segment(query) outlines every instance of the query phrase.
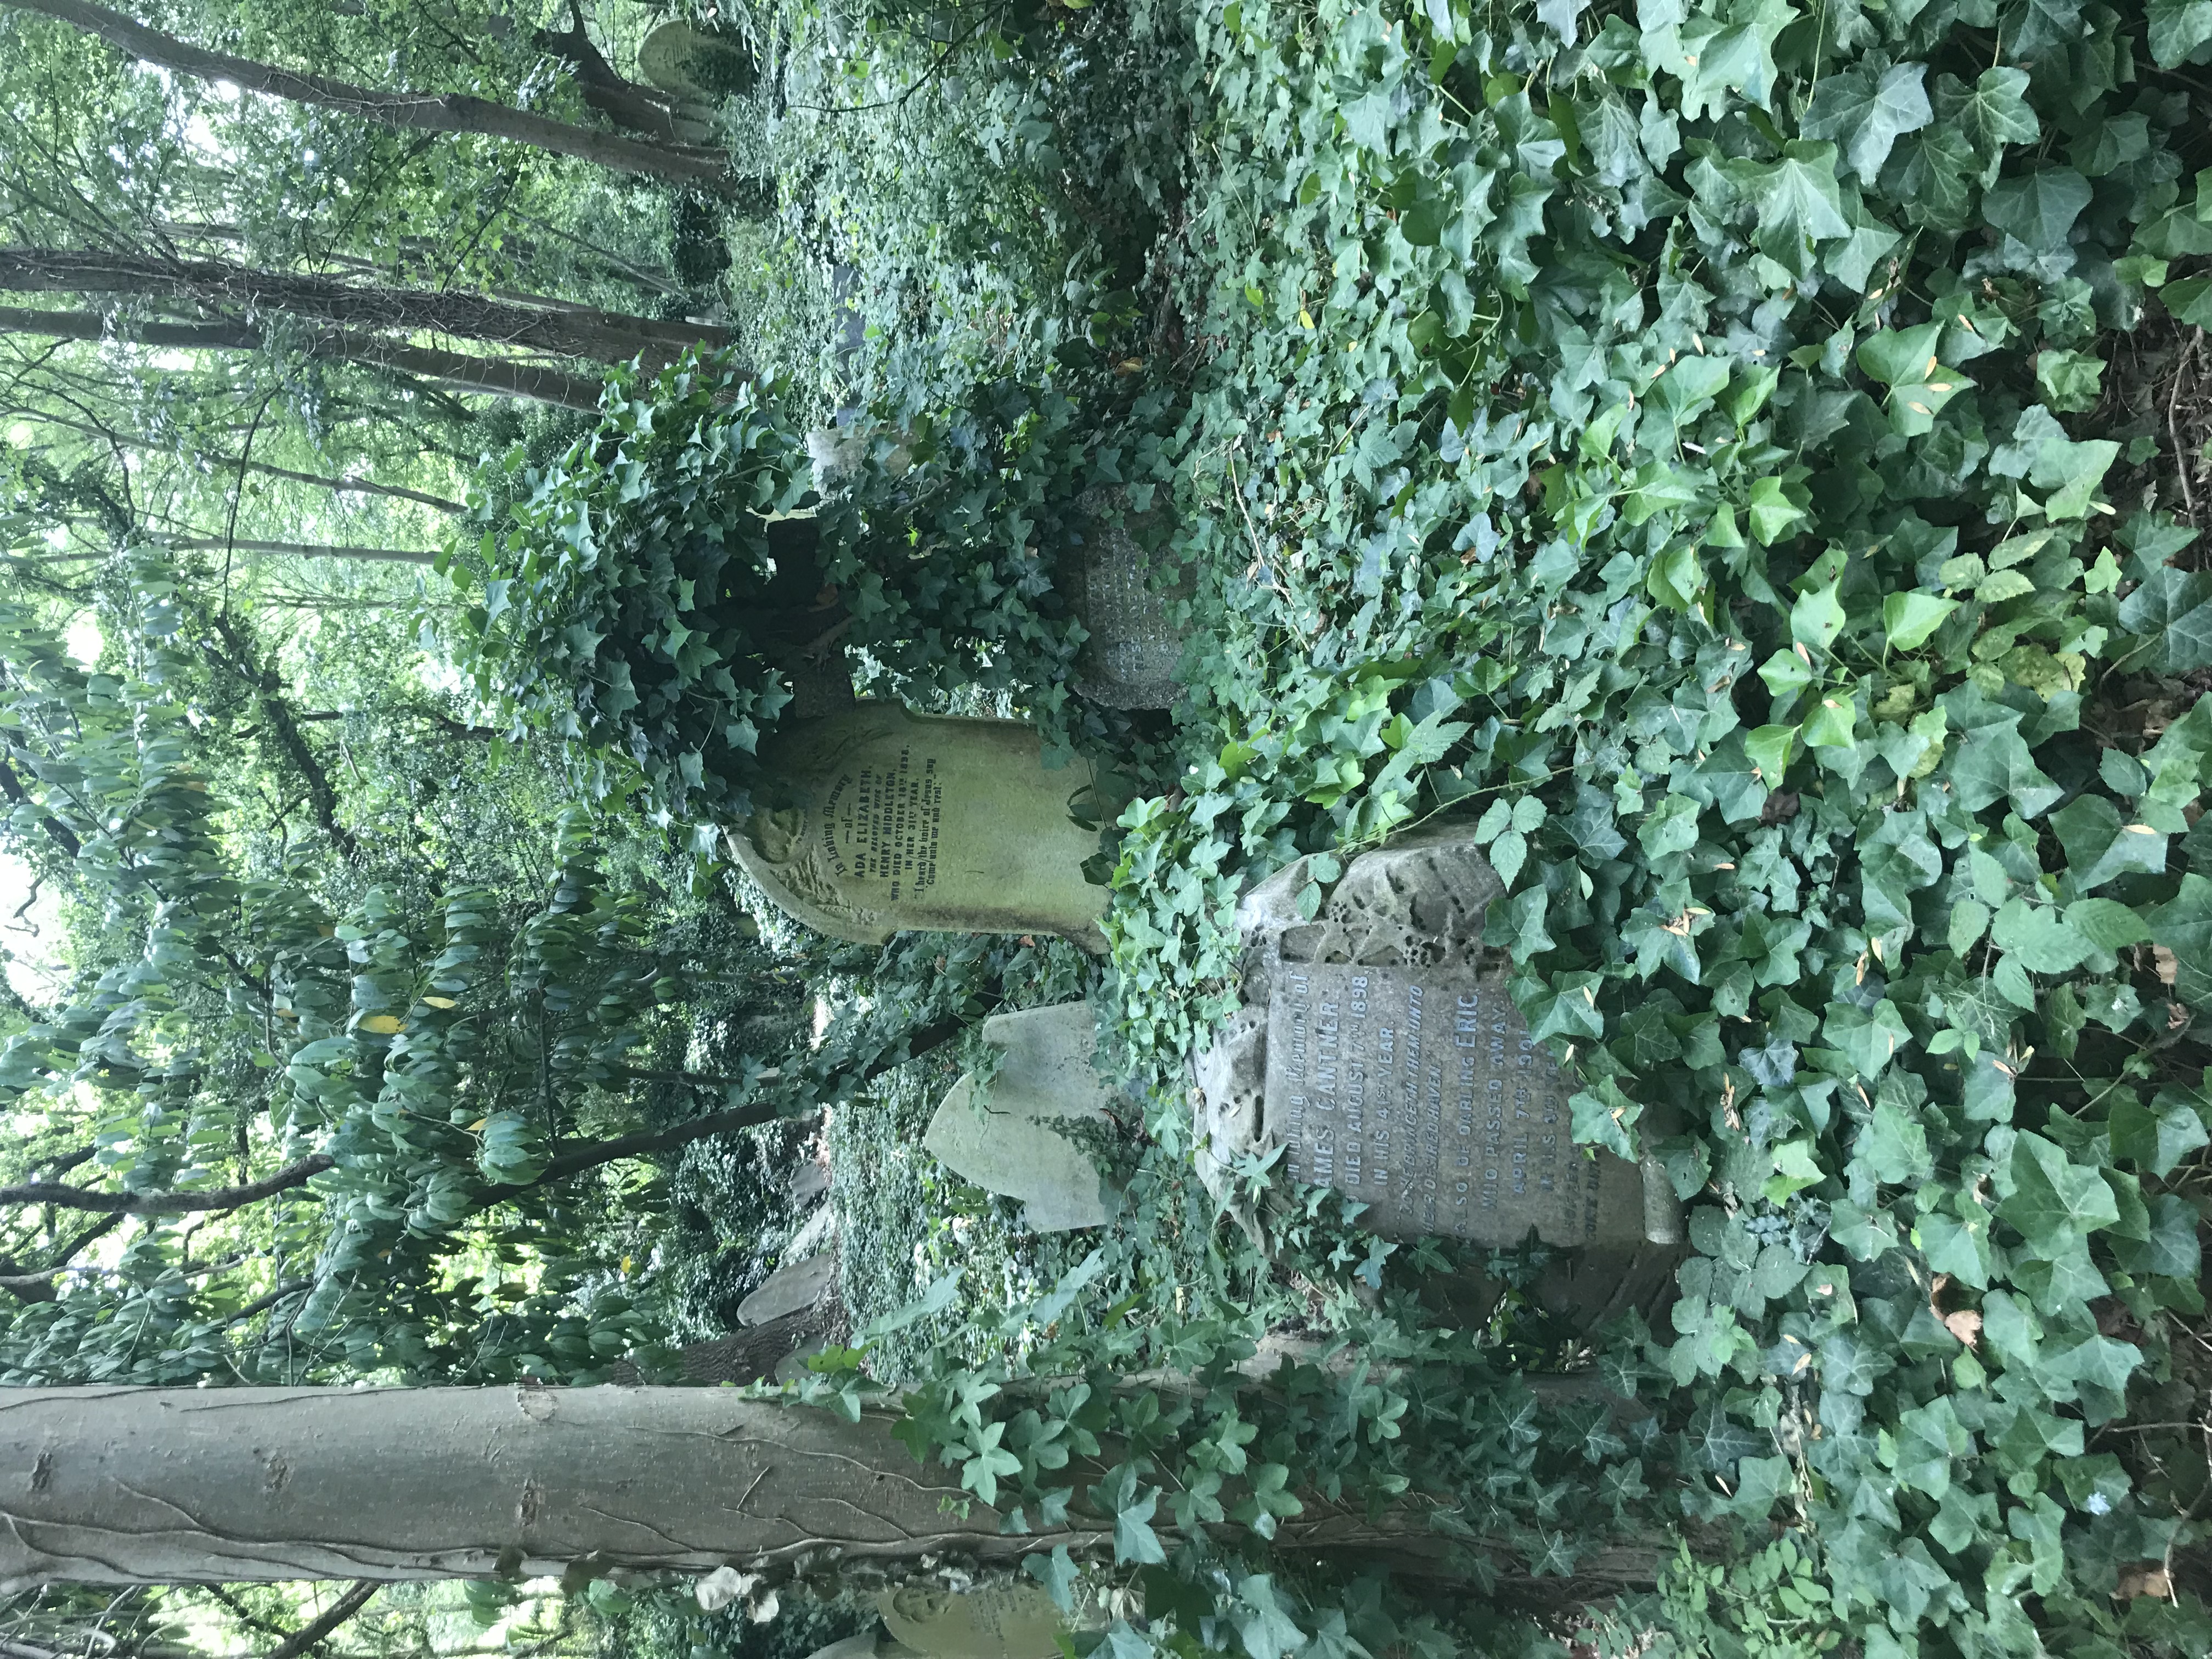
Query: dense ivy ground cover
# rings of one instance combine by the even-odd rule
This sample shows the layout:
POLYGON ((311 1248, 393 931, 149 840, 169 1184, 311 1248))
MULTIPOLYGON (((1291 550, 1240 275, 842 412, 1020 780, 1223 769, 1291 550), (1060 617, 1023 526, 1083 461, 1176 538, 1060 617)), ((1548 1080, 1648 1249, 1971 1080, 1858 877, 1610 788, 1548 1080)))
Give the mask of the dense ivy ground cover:
POLYGON ((1464 801, 1510 890, 1491 922, 1531 1025, 1578 1070, 1577 1136, 1627 1152, 1662 1105, 1689 1127, 1662 1143, 1698 1244, 1671 1324, 1630 1345, 1678 1440, 1681 1513, 1817 1561, 1819 1598, 1781 1596, 1800 1641, 1847 1632, 1869 1653, 2114 1651, 2127 1639, 2202 1647, 2203 1618, 2142 1591, 2204 1492, 2197 1338, 2207 1105, 2199 1041, 2212 848, 2193 828, 2212 710, 2179 696, 2163 732, 2140 723, 2138 678, 2207 667, 2201 547, 2159 498, 2163 434, 2111 428, 2100 377, 2128 372, 2117 339, 2159 339, 2209 321, 2200 256, 2212 250, 2204 8, 1738 6, 1707 11, 1659 1, 1636 8, 1212 8, 1199 28, 1212 166, 1195 183, 1180 295, 1206 356, 1159 476, 1222 602, 1196 700, 1222 741, 1172 795, 1132 808, 1111 931, 1132 1048, 1170 1060, 1223 1006, 1238 879, 1296 851, 1360 843, 1435 807, 1464 801))
MULTIPOLYGON (((1433 1528, 1510 1546, 1520 1572, 1571 1578, 1606 1538, 1679 1528, 1696 1547, 1603 1633, 1692 1651, 1936 1656, 2203 1652, 2212 1629, 2182 1581, 2204 1529, 2206 1051, 2194 1024, 2212 998, 2212 843, 2197 816, 2212 741, 2212 577, 2173 486, 2179 427, 2128 414, 2212 312, 2212 4, 1935 3, 1225 4, 1189 10, 789 13, 788 40, 835 44, 806 131, 849 134, 786 188, 787 244, 850 263, 876 312, 861 374, 879 428, 829 495, 861 570, 904 538, 932 605, 1017 619, 975 651, 933 632, 880 683, 929 685, 954 663, 1021 685, 1053 735, 1164 769, 1121 821, 1108 995, 1125 1062, 1154 1092, 1121 1226, 1048 1296, 969 1338, 907 1401, 915 1445, 1034 1525, 1075 1510, 1112 1517, 1113 1559, 1087 1568, 1146 1591, 1112 1650, 1328 1656, 1448 1638, 1264 1547, 1309 1502, 1413 1505, 1433 1528), (1312 1195, 1277 1194, 1274 1273, 1225 1235, 1194 1249, 1181 1063, 1228 1006, 1240 887, 1300 851, 1340 855, 1442 810, 1471 817, 1508 888, 1490 923, 1530 1024, 1578 1074, 1577 1136, 1667 1161, 1696 1245, 1665 1328, 1620 1330, 1577 1358, 1653 1413, 1543 1413, 1512 1374, 1534 1346, 1524 1322, 1458 1329, 1432 1298, 1434 1249, 1362 1251, 1312 1195), (1048 670, 1075 645, 1050 577, 1101 483, 1172 523, 1171 551, 1197 577, 1187 700, 1168 738, 1081 711, 1048 670), (1297 1366, 1262 1390, 1231 1373, 1296 1285, 1302 1307, 1360 1351, 1350 1373, 1297 1366), (1200 1378, 1204 1398, 1112 1382, 1158 1367, 1200 1378), (1056 1477, 1073 1455, 1105 1458, 1109 1477, 1080 1490, 1056 1477)), ((807 1395, 850 1411, 872 1392, 857 1352, 825 1359, 807 1395)), ((881 1342, 949 1304, 950 1286, 861 1334, 881 1342)), ((1085 1565, 1055 1552, 1030 1568, 1069 1597, 1085 1565)), ((793 459, 756 505, 805 495, 793 459)), ((1463 1617, 1459 1636, 1510 1645, 1504 1626, 1463 1617)))

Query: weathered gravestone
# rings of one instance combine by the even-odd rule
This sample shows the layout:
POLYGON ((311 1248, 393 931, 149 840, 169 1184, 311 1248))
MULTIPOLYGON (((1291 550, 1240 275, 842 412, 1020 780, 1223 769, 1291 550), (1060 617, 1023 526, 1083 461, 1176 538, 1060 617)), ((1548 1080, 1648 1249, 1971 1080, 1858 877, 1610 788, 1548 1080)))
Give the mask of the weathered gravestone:
POLYGON ((1121 520, 1121 492, 1088 492, 1081 501, 1091 524, 1084 545, 1069 558, 1062 577, 1073 611, 1090 635, 1080 651, 1072 684, 1079 695, 1121 710, 1172 708, 1182 691, 1174 677, 1188 639, 1173 620, 1171 604, 1188 592, 1188 579, 1162 592, 1147 580, 1145 553, 1121 520))
POLYGON ((1081 866, 1099 850, 1096 831, 1079 826, 1070 813, 1093 797, 1097 780, 1084 761, 1048 772, 1036 732, 1019 721, 924 716, 890 702, 862 702, 826 717, 783 725, 761 747, 766 805, 727 834, 734 857, 775 902, 820 933, 876 945, 906 929, 1057 933, 1094 952, 1105 949, 1097 923, 1109 895, 1085 878, 1081 866))
POLYGON ((835 1291, 836 1285, 836 1257, 834 1250, 828 1250, 788 1263, 780 1268, 740 1304, 736 1312, 741 1325, 758 1326, 815 1305, 835 1291))
POLYGON ((994 1076, 983 1085, 965 1073, 945 1096, 925 1134, 924 1146, 943 1164, 974 1184, 1026 1203, 1028 1224, 1040 1232, 1098 1226, 1108 1218, 1097 1169, 1079 1145, 1060 1128, 1086 1121, 1104 1124, 1116 1096, 1092 1067, 1096 1022, 1088 1002, 1075 1002, 992 1017, 982 1026, 983 1039, 1006 1052, 994 1076))
POLYGON ((1060 1651, 1060 1635, 1068 1624, 1048 1594, 1032 1583, 985 1584, 963 1593, 911 1583, 881 1592, 877 1601, 884 1623, 896 1641, 933 1659, 1055 1659, 1060 1651))
POLYGON ((757 76, 753 57, 736 40, 702 30, 687 21, 672 20, 657 24, 640 42, 637 57, 639 77, 652 86, 709 110, 723 95, 748 89, 757 76))
POLYGON ((1298 896, 1313 878, 1303 859, 1245 896, 1237 916, 1245 947, 1244 1004, 1194 1067, 1201 1100, 1200 1174, 1219 1192, 1238 1156, 1281 1144, 1291 1180, 1333 1187, 1371 1206, 1362 1223, 1386 1236, 1448 1235, 1498 1248, 1520 1244, 1532 1230, 1547 1245, 1620 1251, 1680 1241, 1680 1206, 1656 1160, 1639 1167, 1601 1151, 1593 1159, 1572 1139, 1568 1100, 1577 1086, 1536 1042, 1505 992, 1505 966, 1482 949, 1483 915, 1503 887, 1463 830, 1408 836, 1354 860, 1309 921, 1298 914, 1298 896))

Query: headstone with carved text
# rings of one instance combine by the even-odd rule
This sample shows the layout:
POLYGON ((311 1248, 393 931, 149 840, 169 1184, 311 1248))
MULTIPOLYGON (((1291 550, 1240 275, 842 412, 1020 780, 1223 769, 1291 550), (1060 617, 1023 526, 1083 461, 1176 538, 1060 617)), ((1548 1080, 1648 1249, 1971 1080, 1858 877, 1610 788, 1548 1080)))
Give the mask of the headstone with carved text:
POLYGON ((1092 491, 1083 501, 1092 521, 1085 544, 1071 555, 1064 578, 1072 609, 1089 635, 1079 655, 1072 684, 1079 694, 1096 702, 1126 710, 1171 708, 1182 692, 1174 677, 1188 639, 1173 620, 1173 603, 1188 592, 1188 579, 1162 587, 1148 568, 1146 555, 1122 520, 1120 493, 1092 491))
POLYGON ((830 936, 878 945, 906 929, 1059 934, 1094 952, 1104 949, 1097 922, 1109 895, 1085 878, 1082 865, 1098 852, 1097 832, 1075 821, 1078 810, 1106 814, 1091 768, 1081 761, 1048 771, 1036 731, 1020 721, 918 715, 896 702, 879 702, 781 726, 761 746, 764 805, 727 833, 733 856, 773 901, 801 921, 830 936))
POLYGON ((1571 1137, 1570 1084, 1530 1034, 1498 976, 1474 970, 1285 963, 1275 974, 1268 1006, 1262 1128, 1285 1145, 1285 1173, 1296 1182, 1330 1186, 1371 1206, 1363 1222, 1384 1235, 1445 1235, 1499 1246, 1518 1243, 1529 1230, 1552 1246, 1633 1245, 1646 1238, 1644 1177, 1638 1167, 1605 1152, 1590 1160, 1571 1137))
POLYGON ((1197 1060, 1200 1175, 1221 1192, 1237 1160, 1280 1145, 1290 1180, 1333 1187, 1371 1206, 1362 1222, 1385 1236, 1443 1235, 1508 1248, 1534 1234, 1547 1245, 1632 1251, 1680 1238, 1680 1209, 1662 1169, 1589 1151, 1573 1141, 1569 1097, 1577 1087, 1536 1041, 1505 991, 1504 964, 1482 947, 1483 916, 1503 887, 1463 830, 1412 834, 1353 860, 1307 919, 1297 902, 1313 874, 1302 860, 1246 895, 1237 917, 1246 946, 1241 1009, 1197 1060))

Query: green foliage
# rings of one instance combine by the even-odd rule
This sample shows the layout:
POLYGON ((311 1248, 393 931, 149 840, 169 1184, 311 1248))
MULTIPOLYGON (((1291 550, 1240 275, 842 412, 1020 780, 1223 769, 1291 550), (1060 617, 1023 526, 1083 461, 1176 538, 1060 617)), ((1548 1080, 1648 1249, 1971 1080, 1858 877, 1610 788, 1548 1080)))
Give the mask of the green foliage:
MULTIPOLYGON (((2163 1559, 2195 1493, 2140 1460, 2085 1476, 2082 1441, 2168 1374, 2175 1332, 2202 1317, 2197 1188, 2154 1172, 2156 1122, 2191 1144, 2205 1121, 2203 977, 2185 965, 2208 941, 2203 840, 2189 830, 2206 747, 2202 707, 2160 735, 2128 723, 2121 676, 2201 669, 2194 538, 2156 508, 2155 433, 2085 421, 2125 352, 2110 342, 2194 304, 2185 258, 2212 248, 2201 94, 2154 72, 2200 50, 2159 10, 1803 12, 1790 5, 1295 9, 1246 0, 1205 14, 1193 95, 1223 135, 1190 200, 1198 261, 1178 295, 1194 330, 1217 343, 1155 465, 1217 616, 1179 792, 1130 807, 1109 932, 1128 1052, 1164 1080, 1230 1002, 1240 884, 1301 851, 1352 848, 1441 808, 1467 812, 1510 889, 1490 921, 1523 1013, 1591 1091, 1577 1130, 1635 1151, 1651 1107, 1689 1127, 1650 1147, 1704 1206, 1670 1328, 1640 1334, 1618 1363, 1666 1380, 1664 1456, 1644 1472, 1657 1510, 1735 1534, 1764 1563, 1771 1514, 1806 1536, 1771 1597, 1713 1616, 1771 1652, 1841 1628, 1884 1655, 1949 1646, 2023 1651, 2044 1642, 2188 1646, 2189 1622, 2106 1599, 2129 1564, 2163 1559), (1814 1617, 1776 1598, 1810 1572, 1826 1598, 1814 1617)), ((1179 1089, 1161 1093, 1152 1132, 1169 1145, 1186 1133, 1179 1089)))

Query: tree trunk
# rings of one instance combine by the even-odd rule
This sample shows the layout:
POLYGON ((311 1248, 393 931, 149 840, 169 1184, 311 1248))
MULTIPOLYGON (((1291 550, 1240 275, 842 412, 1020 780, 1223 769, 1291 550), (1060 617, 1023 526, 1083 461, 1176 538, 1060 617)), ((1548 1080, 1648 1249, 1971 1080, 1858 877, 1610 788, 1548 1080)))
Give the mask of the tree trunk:
POLYGON ((586 1558, 608 1567, 708 1571, 727 1561, 778 1565, 828 1544, 851 1556, 908 1558, 948 1547, 1000 1559, 1077 1540, 1072 1533, 1000 1539, 996 1512, 975 1504, 966 1520, 939 1505, 966 1494, 916 1464, 878 1419, 850 1425, 827 1413, 737 1399, 720 1389, 29 1389, 14 1391, 0 1417, 0 1462, 24 1473, 0 1503, 0 1594, 58 1582, 115 1584, 347 1578, 385 1582, 506 1574, 556 1575, 586 1558))
MULTIPOLYGON (((0 1595, 54 1583, 112 1584, 344 1579, 377 1583, 468 1577, 558 1576, 577 1563, 592 1569, 708 1571, 727 1563, 777 1576, 810 1559, 898 1567, 948 1553, 1006 1566, 1060 1545, 1086 1552, 1111 1541, 1110 1522, 1003 1534, 999 1513, 910 1455, 875 1414, 855 1423, 814 1408, 737 1398, 730 1389, 604 1387, 560 1390, 523 1385, 510 1389, 21 1388, 0 1411, 0 1466, 20 1472, 0 1499, 0 1595)), ((1426 1504, 1410 1500, 1376 1517, 1308 1495, 1305 1512, 1282 1522, 1273 1547, 1293 1555, 1377 1557, 1401 1573, 1458 1578, 1466 1550, 1429 1528, 1426 1504)), ((1613 1550, 1589 1558, 1577 1580, 1648 1583, 1656 1557, 1650 1550, 1613 1550)))
POLYGON ((621 363, 641 354, 656 366, 693 345, 726 345, 731 337, 726 329, 578 307, 540 308, 471 294, 352 284, 324 276, 264 270, 224 260, 171 259, 126 251, 0 246, 0 289, 25 292, 151 295, 246 313, 279 312, 325 325, 404 333, 434 332, 525 350, 621 363))
POLYGON ((719 193, 730 190, 726 156, 710 147, 678 145, 590 129, 469 95, 382 92, 313 74, 299 73, 192 46, 87 0, 6 0, 6 3, 58 20, 106 41, 130 58, 200 81, 229 82, 250 91, 340 111, 395 129, 494 137, 608 167, 719 193))
MULTIPOLYGON (((595 414, 599 410, 602 383, 562 371, 506 359, 465 356, 432 348, 419 347, 355 331, 325 330, 308 335, 301 343, 309 356, 339 360, 422 377, 459 390, 532 400, 595 414)), ((210 349, 260 349, 266 343, 258 328, 234 322, 167 322, 105 318, 98 314, 0 307, 0 331, 98 342, 111 336, 151 346, 210 349)))
POLYGON ((434 550, 342 545, 208 537, 171 538, 169 545, 183 550, 218 550, 378 562, 392 562, 426 566, 433 564, 439 555, 434 550))
POLYGON ((577 89, 587 106, 619 126, 662 143, 680 143, 670 100, 665 95, 621 76, 596 48, 579 12, 572 5, 570 27, 564 30, 538 29, 532 37, 538 49, 569 64, 577 89))

